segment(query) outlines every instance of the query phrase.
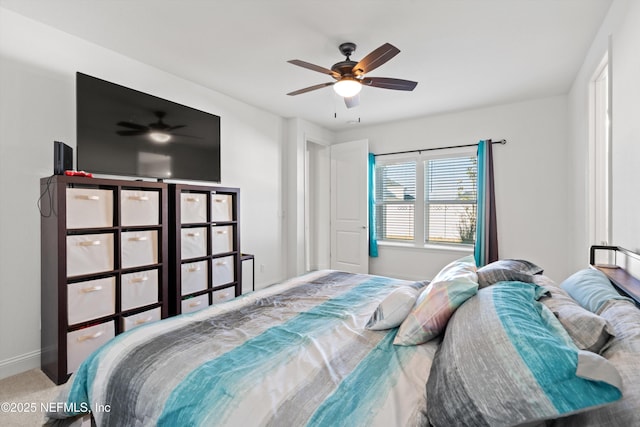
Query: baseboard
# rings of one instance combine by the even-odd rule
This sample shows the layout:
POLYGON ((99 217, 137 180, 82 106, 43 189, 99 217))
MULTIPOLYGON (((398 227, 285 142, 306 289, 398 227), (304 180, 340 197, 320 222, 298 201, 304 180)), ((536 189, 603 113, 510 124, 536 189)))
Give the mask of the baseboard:
POLYGON ((41 352, 40 349, 14 357, 0 361, 0 379, 6 378, 32 369, 40 367, 40 358, 41 352))

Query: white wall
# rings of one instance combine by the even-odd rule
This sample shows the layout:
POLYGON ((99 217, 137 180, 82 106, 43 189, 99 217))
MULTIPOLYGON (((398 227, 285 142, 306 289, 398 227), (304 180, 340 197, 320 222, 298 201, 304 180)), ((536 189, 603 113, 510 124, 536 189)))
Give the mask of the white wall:
POLYGON ((588 104, 590 79, 611 44, 610 60, 611 64, 612 96, 612 244, 640 251, 640 197, 640 181, 637 173, 640 156, 640 121, 638 117, 640 109, 640 19, 640 1, 614 0, 606 17, 591 46, 569 94, 570 128, 570 152, 569 196, 571 209, 568 213, 570 226, 570 268, 574 270, 585 267, 588 263, 588 249, 590 245, 588 225, 588 169, 589 117, 588 104))
MULTIPOLYGON (((371 152, 380 153, 475 143, 481 139, 508 139, 507 145, 494 145, 494 156, 496 203, 498 226, 499 254, 501 258, 523 258, 533 261, 544 268, 546 274, 559 281, 567 275, 567 245, 568 241, 566 169, 567 157, 567 103, 565 95, 499 106, 347 130, 337 133, 337 141, 344 141, 368 138, 371 152)), ((433 277, 445 263, 465 255, 459 251, 451 251, 381 246, 379 258, 371 260, 370 269, 373 274, 387 275, 416 280, 433 277)))
POLYGON ((613 114, 612 165, 613 177, 612 200, 612 243, 636 251, 640 251, 640 176, 637 171, 640 160, 640 1, 630 1, 623 21, 612 37, 613 61, 612 65, 613 79, 613 114))
POLYGON ((222 185, 241 187, 241 230, 242 250, 256 255, 256 284, 258 288, 282 280, 285 276, 286 250, 283 211, 286 202, 283 187, 283 142, 286 136, 285 121, 281 118, 180 78, 38 23, 4 9, 0 9, 0 372, 0 378, 39 366, 40 334, 40 221, 36 203, 39 196, 39 178, 52 174, 53 140, 61 140, 75 148, 75 72, 79 71, 221 116, 222 164, 222 185))

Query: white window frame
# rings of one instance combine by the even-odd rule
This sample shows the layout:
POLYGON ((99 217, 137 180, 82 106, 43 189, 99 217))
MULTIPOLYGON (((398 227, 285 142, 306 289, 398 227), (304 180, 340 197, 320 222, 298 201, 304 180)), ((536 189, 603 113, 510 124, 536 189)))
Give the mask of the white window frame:
MULTIPOLYGON (((403 161, 416 161, 416 195, 414 213, 414 240, 408 241, 384 240, 381 236, 377 236, 379 245, 386 246, 397 246, 421 249, 439 249, 469 252, 473 252, 473 244, 457 243, 450 242, 444 243, 426 242, 425 191, 425 164, 427 160, 457 157, 473 157, 477 156, 477 147, 462 147, 453 149, 416 151, 415 153, 406 153, 381 157, 376 157, 376 167, 403 161)), ((382 220, 376 216, 376 221, 382 220)))
POLYGON ((589 84, 589 171, 589 211, 589 244, 609 244, 611 237, 611 136, 612 129, 611 124, 611 76, 609 64, 608 51, 596 69, 589 84))
MULTIPOLYGON (((418 187, 419 180, 418 179, 419 173, 418 168, 419 164, 416 164, 416 176, 415 189, 416 197, 412 202, 394 201, 393 204, 399 204, 414 205, 414 211, 413 226, 414 238, 411 240, 396 239, 390 240, 385 240, 383 236, 377 235, 378 242, 383 244, 400 245, 405 246, 409 245, 411 246, 415 245, 416 238, 419 234, 418 225, 415 220, 418 207, 418 193, 420 190, 418 187)), ((381 166, 385 166, 405 162, 411 162, 416 163, 416 156, 404 155, 401 156, 395 155, 393 156, 385 156, 383 159, 379 158, 376 159, 376 186, 377 184, 377 168, 381 166)), ((382 201, 376 198, 376 210, 379 205, 385 205, 382 201)), ((376 212, 376 221, 382 221, 382 217, 376 212)), ((375 226, 378 230, 378 225, 376 222, 375 226)))

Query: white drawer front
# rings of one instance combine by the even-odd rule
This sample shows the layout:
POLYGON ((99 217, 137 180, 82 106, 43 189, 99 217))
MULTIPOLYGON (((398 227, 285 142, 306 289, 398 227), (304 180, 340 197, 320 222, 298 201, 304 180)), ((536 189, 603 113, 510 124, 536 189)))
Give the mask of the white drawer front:
POLYGON ((208 294, 203 295, 199 296, 182 300, 181 304, 182 312, 183 314, 197 311, 207 307, 209 303, 208 302, 208 294))
POLYGON ((121 239, 121 260, 123 268, 156 264, 158 263, 158 241, 157 237, 158 233, 156 230, 149 230, 147 231, 123 232, 121 239))
POLYGON ((115 335, 114 321, 104 323, 72 332, 67 333, 67 373, 73 373, 79 366, 92 352, 105 343, 115 335))
POLYGON ((217 254, 229 252, 233 251, 233 226, 214 226, 211 228, 212 236, 212 254, 217 254))
POLYGON ((181 230, 181 259, 187 259, 201 257, 207 255, 207 232, 206 228, 186 228, 181 230))
POLYGON ((114 269, 114 237, 110 232, 105 234, 75 235, 67 236, 67 277, 110 271, 114 269))
POLYGON ((218 258, 212 260, 212 282, 214 287, 223 285, 234 281, 234 256, 229 256, 227 257, 218 258))
POLYGON ((159 307, 154 309, 148 310, 134 315, 123 317, 123 330, 127 331, 141 325, 153 322, 161 319, 161 310, 159 307))
POLYGON ((207 222, 207 195, 200 193, 181 193, 181 224, 200 223, 207 222))
POLYGON ((159 193, 158 191, 121 190, 121 224, 125 226, 158 225, 160 216, 159 193))
POLYGON ((134 308, 151 304, 158 302, 158 269, 126 274, 122 275, 121 284, 121 305, 122 310, 128 310, 134 308))
POLYGON ((232 196, 223 194, 212 194, 211 205, 212 221, 232 221, 232 196))
POLYGON ((235 298, 235 287, 230 287, 228 288, 222 289, 212 292, 212 304, 220 303, 231 300, 231 299, 235 298))
POLYGON ((199 262, 182 264, 181 269, 181 295, 187 295, 207 288, 207 277, 208 279, 207 261, 201 261, 199 262))
POLYGON ((111 277, 72 284, 67 285, 68 323, 71 325, 109 315, 115 313, 115 277, 111 277))
POLYGON ((67 228, 71 229, 101 227, 113 227, 113 190, 73 188, 68 188, 66 194, 67 228))

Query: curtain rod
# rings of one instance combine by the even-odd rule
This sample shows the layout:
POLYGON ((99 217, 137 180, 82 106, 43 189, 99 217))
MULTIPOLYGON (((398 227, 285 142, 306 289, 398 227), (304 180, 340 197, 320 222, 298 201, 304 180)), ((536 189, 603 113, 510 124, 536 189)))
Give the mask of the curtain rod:
MULTIPOLYGON (((414 152, 420 153, 424 151, 429 151, 447 149, 460 148, 478 146, 476 142, 475 144, 471 144, 452 146, 443 147, 429 148, 413 150, 395 152, 376 154, 374 154, 375 157, 380 156, 411 153, 416 153, 414 152)), ((495 141, 490 141, 494 144, 499 143, 503 145, 507 143, 506 139, 502 139, 495 141)))

